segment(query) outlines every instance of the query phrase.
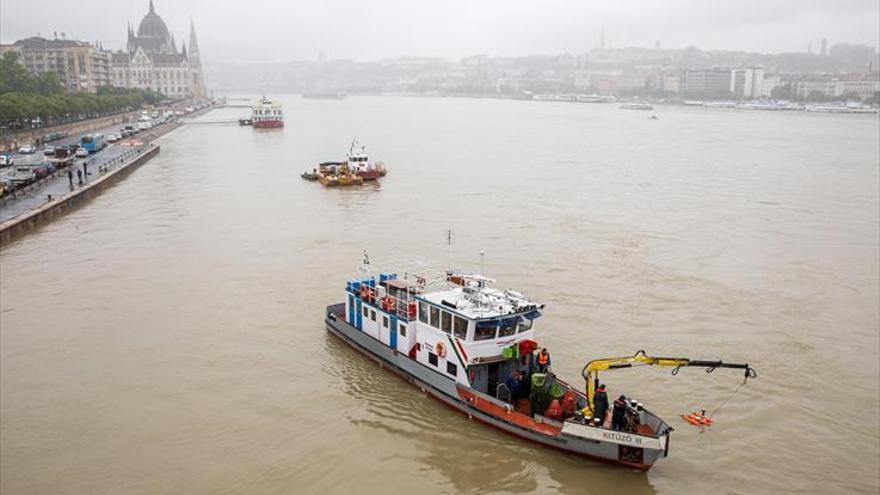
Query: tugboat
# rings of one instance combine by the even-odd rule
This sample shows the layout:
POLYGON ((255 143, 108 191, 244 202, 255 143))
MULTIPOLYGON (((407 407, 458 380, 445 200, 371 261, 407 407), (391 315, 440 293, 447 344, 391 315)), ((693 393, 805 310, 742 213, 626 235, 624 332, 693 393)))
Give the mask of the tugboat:
POLYGON ((374 163, 370 161, 365 150, 365 146, 360 146, 360 150, 355 151, 358 144, 357 139, 352 141, 347 158, 349 166, 354 169, 356 174, 364 180, 375 180, 386 175, 387 171, 383 163, 379 162, 374 163))
POLYGON ((317 173, 317 180, 323 185, 327 187, 346 186, 359 185, 363 184, 364 179, 357 175, 347 162, 324 162, 319 165, 317 173))
MULTIPOLYGON (((281 104, 268 99, 264 95, 252 105, 252 110, 251 125, 255 128, 280 128, 284 126, 284 120, 283 109, 281 104)), ((241 123, 240 121, 240 125, 248 125, 241 123)))
MULTIPOLYGON (((675 375, 681 367, 730 368, 745 370, 746 379, 757 376, 748 364, 651 357, 642 351, 630 356, 589 361, 582 372, 587 387, 583 393, 553 374, 548 352, 536 341, 535 322, 542 316, 545 306, 514 290, 501 290, 491 287, 492 280, 480 274, 449 270, 420 263, 383 270, 365 254, 357 275, 347 281, 343 302, 326 307, 325 324, 331 333, 430 396, 472 418, 538 444, 602 461, 647 471, 659 459, 668 456, 671 426, 637 401, 621 397, 609 408, 606 394, 598 382, 598 372, 644 365, 673 366, 675 375)), ((704 412, 681 417, 703 429, 712 423, 704 412)))

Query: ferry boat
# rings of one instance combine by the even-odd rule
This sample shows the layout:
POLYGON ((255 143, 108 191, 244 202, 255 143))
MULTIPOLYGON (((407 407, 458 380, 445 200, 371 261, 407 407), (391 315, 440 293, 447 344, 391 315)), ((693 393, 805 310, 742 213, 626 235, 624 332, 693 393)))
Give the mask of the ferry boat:
POLYGON ((350 168, 354 169, 356 174, 364 180, 375 180, 386 175, 387 171, 382 162, 371 162, 365 150, 365 146, 361 146, 359 150, 356 150, 358 143, 356 139, 352 141, 347 157, 347 162, 350 168))
POLYGON ((620 106, 621 109, 642 110, 653 110, 654 106, 648 103, 631 102, 629 103, 625 103, 620 106))
MULTIPOLYGON (((747 378, 756 376, 748 364, 732 364, 719 361, 693 361, 682 358, 652 358, 641 351, 632 356, 590 361, 583 370, 587 390, 580 392, 548 370, 549 359, 543 362, 535 329, 546 307, 517 291, 492 288, 494 281, 482 275, 417 264, 382 270, 365 255, 357 275, 346 282, 343 302, 326 306, 325 319, 326 329, 357 350, 437 400, 469 417, 538 444, 613 464, 646 470, 669 453, 670 425, 636 401, 626 400, 626 424, 613 424, 611 413, 595 413, 599 371, 646 365, 721 367, 745 368, 747 378), (523 376, 522 387, 508 388, 509 376, 523 376)), ((702 425, 705 414, 694 413, 687 418, 697 417, 702 425)))
POLYGON ((255 128, 280 128, 284 126, 284 118, 282 105, 267 98, 263 95, 259 100, 255 101, 252 106, 252 110, 251 125, 255 128))

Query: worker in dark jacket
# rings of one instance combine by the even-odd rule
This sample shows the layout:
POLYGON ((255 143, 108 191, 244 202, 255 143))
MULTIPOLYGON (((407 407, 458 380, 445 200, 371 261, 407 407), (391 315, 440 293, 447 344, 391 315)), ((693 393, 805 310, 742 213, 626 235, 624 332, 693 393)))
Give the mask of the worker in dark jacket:
POLYGON ((604 384, 600 384, 594 395, 593 402, 593 408, 594 418, 598 418, 603 425, 609 406, 608 399, 604 384))
POLYGON ((626 399, 624 395, 622 395, 613 403, 612 424, 612 428, 617 431, 619 431, 623 429, 626 423, 626 399))
POLYGON ((524 387, 523 384, 523 377, 516 369, 512 370, 505 383, 510 393, 511 402, 515 402, 518 398, 522 397, 524 387))

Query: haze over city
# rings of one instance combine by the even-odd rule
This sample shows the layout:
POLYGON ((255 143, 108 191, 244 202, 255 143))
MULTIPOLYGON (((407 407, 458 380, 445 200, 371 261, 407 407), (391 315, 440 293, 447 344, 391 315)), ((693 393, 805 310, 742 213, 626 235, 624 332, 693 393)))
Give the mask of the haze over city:
MULTIPOLYGON (((321 50, 331 58, 365 61, 404 56, 425 56, 455 59, 475 54, 503 56, 586 52, 597 45, 604 27, 608 47, 640 46, 653 48, 658 40, 663 48, 695 46, 705 50, 729 50, 768 53, 803 52, 811 45, 816 52, 823 38, 832 43, 861 43, 878 46, 878 3, 873 0, 792 2, 751 0, 725 3, 696 1, 654 2, 527 2, 487 1, 410 2, 403 0, 360 2, 351 0, 313 1, 292 3, 263 0, 219 4, 206 0, 156 1, 156 7, 174 33, 185 33, 191 16, 197 24, 205 61, 278 62, 315 59, 321 50)), ((110 50, 124 46, 126 21, 135 24, 145 11, 146 0, 83 0, 78 2, 5 0, 0 5, 0 42, 7 43, 38 34, 48 38, 64 33, 68 38, 100 43, 110 50)))

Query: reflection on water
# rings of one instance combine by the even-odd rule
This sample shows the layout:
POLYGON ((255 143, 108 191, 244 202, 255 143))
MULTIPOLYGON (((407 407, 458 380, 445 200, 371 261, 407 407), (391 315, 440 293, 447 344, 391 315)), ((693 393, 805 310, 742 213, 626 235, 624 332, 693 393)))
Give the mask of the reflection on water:
MULTIPOLYGON (((880 397, 878 393, 880 334, 878 165, 880 121, 874 117, 745 112, 664 107, 657 123, 611 106, 482 100, 354 97, 332 102, 286 98, 287 128, 265 133, 233 125, 187 126, 163 138, 161 154, 93 201, 4 248, 0 256, 0 487, 3 493, 522 493, 680 493, 876 492, 880 477, 880 397), (554 370, 571 383, 580 383, 580 369, 588 359, 636 352, 750 362, 761 374, 719 410, 712 430, 702 434, 677 420, 679 414, 720 405, 742 380, 737 373, 641 368, 602 376, 612 391, 632 394, 674 425, 670 455, 646 474, 604 465, 526 443, 451 411, 326 333, 323 308, 342 299, 343 285, 366 248, 374 258, 403 255, 438 260, 462 269, 478 269, 483 249, 487 274, 548 304, 536 331, 553 353, 554 370), (390 169, 380 184, 329 190, 298 176, 319 162, 341 158, 355 135, 390 169), (454 245, 446 244, 446 229, 454 230, 454 245)), ((237 118, 239 110, 225 108, 205 118, 237 118)))

